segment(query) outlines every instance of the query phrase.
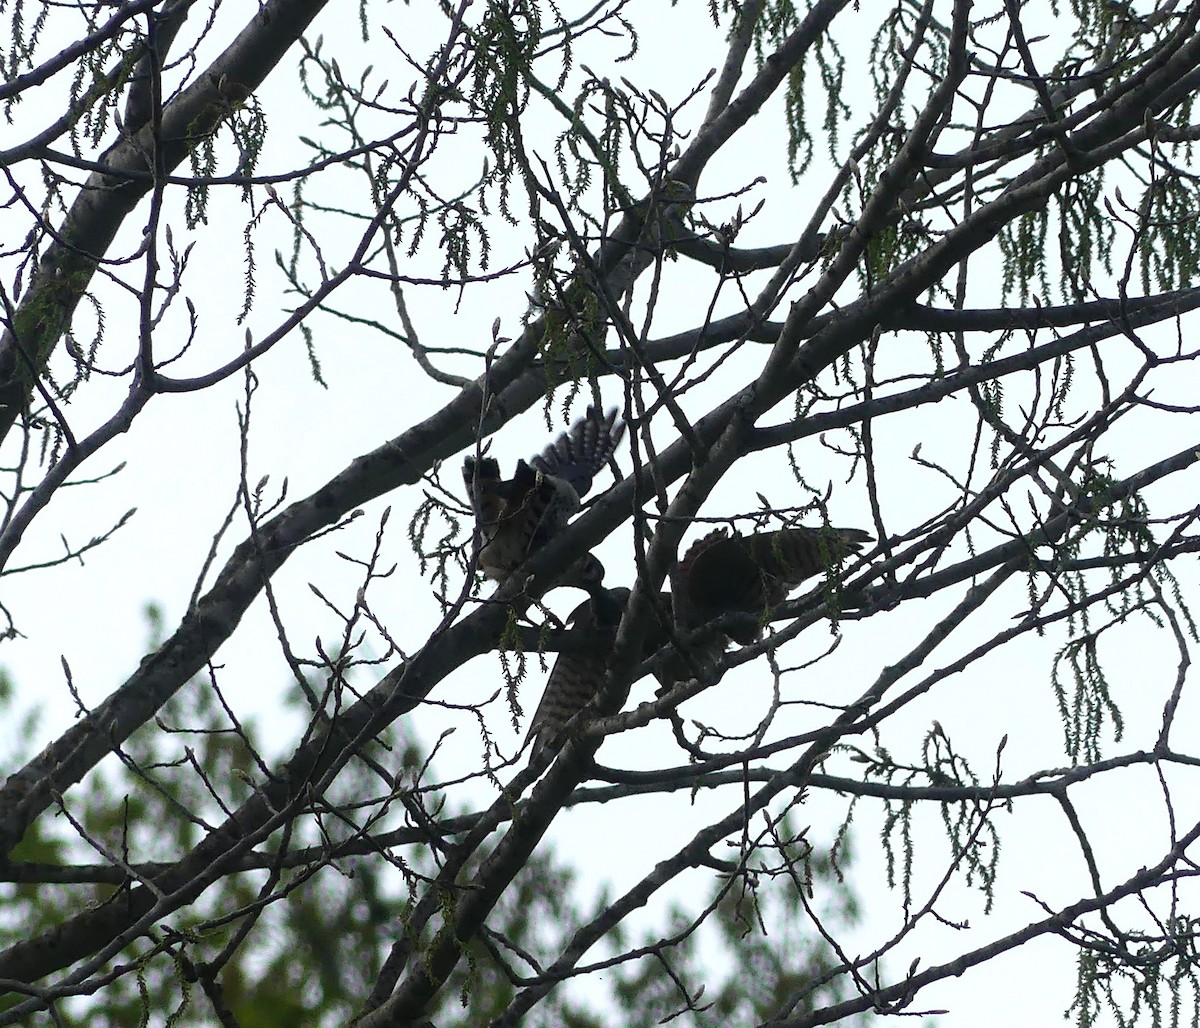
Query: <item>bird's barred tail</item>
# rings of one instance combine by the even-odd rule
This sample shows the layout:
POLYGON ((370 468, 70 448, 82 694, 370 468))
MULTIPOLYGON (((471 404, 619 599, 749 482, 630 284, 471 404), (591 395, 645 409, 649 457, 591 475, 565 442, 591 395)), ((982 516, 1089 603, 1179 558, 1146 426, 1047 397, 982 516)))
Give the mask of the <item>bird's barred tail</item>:
MULTIPOLYGON (((780 530, 730 536, 725 529, 717 529, 693 543, 673 573, 685 603, 689 604, 688 619, 698 625, 722 614, 736 612, 755 613, 783 601, 792 588, 840 562, 845 556, 859 551, 872 537, 859 529, 813 528, 799 526, 780 530)), ((729 630, 730 638, 744 645, 758 638, 758 629, 729 630)))
POLYGON ((757 533, 745 538, 746 548, 754 563, 765 572, 790 585, 796 585, 862 549, 863 545, 874 540, 869 534, 859 529, 794 527, 771 532, 757 533))
POLYGON ((624 433, 625 423, 617 420, 617 408, 612 408, 603 416, 598 408, 589 406, 585 416, 575 423, 569 431, 563 433, 540 454, 530 462, 535 469, 568 482, 581 499, 590 490, 594 477, 605 465, 613 454, 624 433))

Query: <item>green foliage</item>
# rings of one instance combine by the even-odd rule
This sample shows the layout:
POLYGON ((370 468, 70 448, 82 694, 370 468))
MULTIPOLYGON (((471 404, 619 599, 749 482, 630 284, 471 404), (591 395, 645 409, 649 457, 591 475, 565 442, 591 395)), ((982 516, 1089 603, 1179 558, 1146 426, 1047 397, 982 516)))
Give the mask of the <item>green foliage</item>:
MULTIPOLYGON (((840 123, 850 119, 851 109, 844 100, 846 63, 842 53, 833 37, 822 36, 812 52, 819 72, 825 103, 822 125, 831 153, 838 151, 840 123)), ((799 65, 797 71, 790 76, 785 97, 788 114, 789 139, 788 158, 793 181, 797 183, 811 162, 813 147, 805 125, 803 65, 799 65)))
MULTIPOLYGON (((188 186, 185 212, 187 227, 193 229, 207 222, 210 184, 206 180, 218 175, 218 138, 227 133, 236 157, 233 174, 253 176, 266 139, 267 119, 257 99, 251 95, 245 102, 230 105, 217 125, 204 131, 198 123, 189 133, 193 143, 187 153, 193 180, 188 186)), ((253 187, 248 183, 242 186, 242 193, 248 204, 253 202, 253 187)), ((252 284, 247 283, 247 310, 252 294, 252 284)), ((248 221, 244 235, 248 241, 253 215, 248 221)), ((247 263, 252 267, 252 251, 247 247, 247 263)))
POLYGON ((482 222, 466 204, 458 203, 446 207, 438 213, 437 220, 440 231, 439 246, 445 256, 441 272, 445 278, 467 279, 471 276, 473 266, 477 263, 481 271, 487 271, 490 244, 482 222), (477 260, 472 243, 473 239, 478 245, 478 255, 477 260))
POLYGON ((507 195, 512 172, 523 165, 524 147, 520 131, 520 119, 532 93, 529 81, 534 60, 542 40, 542 8, 536 3, 523 4, 514 12, 498 4, 490 4, 472 34, 473 53, 470 70, 470 86, 466 93, 474 109, 482 114, 486 127, 485 142, 500 171, 501 209, 507 209, 507 195))
MULTIPOLYGON (((913 879, 917 857, 915 814, 930 805, 918 792, 923 788, 969 789, 982 792, 991 782, 982 782, 965 756, 957 752, 944 728, 936 720, 923 738, 920 764, 903 764, 878 742, 870 752, 854 747, 845 747, 852 760, 863 768, 864 777, 896 786, 896 796, 885 798, 885 816, 880 835, 885 856, 888 887, 900 889, 906 911, 914 902, 913 879)), ((948 864, 956 876, 983 895, 985 914, 993 908, 1000 853, 1000 838, 993 815, 1009 807, 997 801, 965 802, 958 801, 938 803, 944 833, 950 850, 948 864)), ((858 797, 850 803, 840 832, 849 831, 858 797)), ((920 858, 932 866, 932 846, 923 846, 920 858)))
MULTIPOLYGON (((36 5, 36 14, 31 24, 27 22, 26 15, 27 5, 25 0, 12 0, 7 47, 0 47, 0 63, 6 78, 15 78, 24 69, 31 69, 34 65, 36 45, 50 13, 45 4, 36 5)), ((10 6, 7 0, 0 4, 0 13, 10 6)))
MULTIPOLYGON (((554 3, 440 4, 448 34, 424 62, 389 32, 381 66, 416 69, 405 91, 369 66, 348 78, 320 40, 303 44, 299 80, 320 121, 287 201, 255 175, 268 119, 253 95, 189 126, 188 229, 207 225, 214 176, 244 175, 244 322, 258 291, 258 232, 282 212, 293 227, 275 260, 297 305, 307 303, 408 346, 422 373, 464 397, 482 382, 485 404, 451 402, 452 438, 464 443, 480 408, 506 421, 545 379, 547 407, 622 386, 638 451, 651 463, 681 399, 706 440, 689 440, 696 497, 725 470, 708 459, 786 448, 805 509, 828 499, 817 441, 860 476, 882 538, 877 580, 850 596, 833 573, 820 596, 830 626, 960 587, 961 610, 1022 562, 1029 605, 962 663, 942 664, 916 685, 890 688, 933 661, 959 621, 935 621, 864 700, 783 698, 772 652, 776 707, 834 708, 829 725, 785 741, 830 758, 827 741, 873 730, 925 691, 1021 633, 1066 624, 1050 677, 1072 762, 1094 762, 1126 730, 1118 681, 1104 670, 1135 614, 1175 634, 1182 674, 1197 630, 1166 559, 1195 545, 1186 511, 1156 523, 1140 494, 1116 498, 1117 472, 1093 450, 1116 418, 1151 396, 1141 379, 1114 402, 1107 351, 1080 385, 1073 356, 1015 355, 1002 376, 975 383, 975 369, 1019 351, 1018 322, 1033 352, 1049 333, 1066 346, 1097 326, 1088 310, 1033 311, 1055 291, 1071 303, 1127 293, 1138 260, 1143 288, 1175 289, 1200 279, 1197 177, 1176 159, 1193 151, 1191 106, 1165 88, 1106 141, 1096 129, 1121 122, 1122 94, 1094 106, 1088 95, 1145 78, 1152 46, 1188 23, 1166 4, 1148 21, 1123 2, 1069 0, 1076 24, 1021 40, 1018 4, 971 12, 968 71, 927 145, 909 132, 950 65, 947 24, 920 25, 920 4, 887 3, 868 46, 860 2, 787 67, 780 98, 792 183, 813 171, 812 195, 765 193, 744 221, 740 199, 760 186, 758 158, 739 186, 708 177, 712 153, 689 152, 687 177, 708 196, 671 179, 673 160, 717 121, 686 118, 712 81, 701 76, 673 99, 579 63, 575 46, 586 37, 615 66, 638 51, 630 5, 622 0, 568 16, 554 3), (455 372, 433 368, 405 307, 403 289, 494 283, 534 280, 524 327, 540 326, 536 341, 493 335, 443 348, 455 372), (890 476, 883 409, 902 415, 933 397, 971 404, 960 466, 911 457, 951 485, 951 500, 910 520, 908 502, 930 479, 902 480, 897 501, 880 482, 890 476), (865 209, 878 211, 882 186, 890 199, 853 273, 820 277, 865 209), (685 361, 632 350, 638 333, 652 341, 704 310, 685 361), (760 211, 784 224, 801 208, 812 235, 734 241, 760 211), (683 254, 717 276, 711 299, 658 273, 683 254), (729 374, 729 426, 717 451, 698 387, 720 388, 729 374), (882 323, 925 332, 931 356, 881 343, 882 323), (382 295, 395 311, 368 317, 331 306, 341 285, 353 300, 382 295), (999 247, 1003 298, 1028 308, 1006 324, 986 275, 999 247), (876 298, 901 269, 918 285, 885 312, 876 298), (1066 56, 1043 78, 1025 63, 1035 57, 1073 37, 1066 56), (850 110, 856 86, 869 78, 878 110, 850 110), (748 376, 750 356, 770 346, 770 374, 748 376), (793 391, 796 425, 776 421, 776 403, 793 391), (513 246, 496 234, 494 212, 523 233, 513 246), (830 286, 818 311, 803 296, 814 280, 830 286), (952 300, 952 309, 917 310, 913 296, 952 300), (850 423, 807 434, 809 416, 850 423), (800 301, 782 336, 774 328, 791 299, 800 301), (1129 243, 1126 267, 1113 273, 1116 241, 1129 243), (1043 178, 1039 169, 1061 158, 1067 170, 1043 178), (733 325, 726 351, 712 325, 733 325), (631 351, 606 366, 606 345, 631 351), (654 268, 648 301, 638 278, 654 268), (915 160, 890 179, 902 152, 915 160), (831 167, 840 191, 822 189, 831 167)), ((249 864, 210 882, 197 899, 138 935, 60 1014, 64 1023, 205 1024, 223 1006, 243 1025, 342 1024, 353 1016, 396 939, 428 953, 480 873, 480 852, 431 899, 427 926, 417 903, 454 851, 464 807, 400 720, 361 745, 333 783, 299 782, 272 835, 246 842, 249 864)), ((853 924, 858 907, 839 875, 858 801, 882 794, 888 883, 903 896, 904 935, 928 916, 951 880, 979 891, 985 912, 995 901, 999 765, 981 774, 936 721, 900 758, 876 736, 874 751, 839 748, 864 769, 829 857, 812 851, 799 829, 771 816, 767 833, 709 872, 690 864, 709 903, 671 908, 666 929, 615 923, 584 967, 556 986, 531 1023, 582 1026, 664 1020, 699 1026, 803 1015, 884 977, 870 961, 847 969, 821 926, 853 924), (928 867, 945 880, 916 912, 928 867), (927 846, 921 830, 939 819, 945 847, 927 846)), ((214 674, 191 683, 80 786, 68 781, 59 816, 38 818, 12 857, 19 881, 3 888, 0 946, 18 943, 89 908, 122 903, 133 885, 191 850, 284 765, 252 725, 233 725, 214 674)), ((69 63, 71 110, 54 127, 88 163, 61 162, 50 144, 29 151, 29 243, 12 248, 12 320, 29 389, 40 376, 47 408, 89 374, 109 317, 100 300, 123 291, 153 312, 130 338, 148 338, 183 287, 185 262, 161 222, 146 222, 147 241, 162 233, 172 260, 153 267, 161 245, 121 258, 62 229, 67 191, 104 156, 148 41, 137 17, 69 63), (48 367, 54 343, 66 334, 76 377, 48 367), (72 320, 83 297, 98 325, 92 337, 72 320)), ((611 913, 606 895, 582 902, 574 871, 543 851, 517 876, 428 1012, 433 1018, 485 1024, 566 950, 578 929, 611 913)), ((1107 918, 1062 928, 1081 950, 1076 1019, 1179 1024, 1196 993, 1195 923, 1146 905, 1162 938, 1120 933, 1107 918)), ((462 581, 464 512, 440 481, 436 447, 420 458, 428 487, 407 535, 446 612, 478 587, 462 581)), ((325 662, 321 697, 295 662, 304 740, 324 734, 358 684, 354 654, 364 620, 397 647, 358 593, 340 657, 325 662)), ((0 57, 9 77, 55 62, 43 38, 51 5, 0 0, 11 30, 0 57)), ((813 10, 786 0, 767 0, 751 40, 761 69, 813 10)), ((511 609, 498 643, 508 707, 517 724, 530 654, 519 646, 527 624, 511 609)), ((807 778, 781 765, 785 746, 729 758, 801 799, 807 778)), ((66 416, 31 416, 47 464, 67 453, 66 416)), ((737 136, 761 99, 735 91, 736 100, 715 96, 711 112, 737 136)), ((454 782, 498 784, 483 706, 473 706, 486 756, 454 782)), ((262 565, 232 565, 222 588, 254 579, 221 613, 239 617, 261 580, 262 565)), ((200 50, 172 54, 174 83, 194 82, 200 50)), ((323 383, 312 321, 301 328, 313 378, 323 383)), ((325 504, 360 472, 359 461, 314 496, 325 504)), ((711 17, 735 24, 747 7, 709 0, 711 17)), ((75 5, 89 33, 109 5, 75 5)), ((33 488, 22 462, 11 493, 17 502, 33 488)), ((302 499, 295 509, 319 526, 325 511, 302 499)), ((525 287, 486 299, 521 308, 525 287)), ((359 0, 361 38, 370 40, 369 5, 359 0)), ((762 520, 791 514, 762 498, 762 520)), ((359 479, 349 496, 370 498, 376 485, 359 479)), ((256 521, 264 505, 262 486, 249 498, 256 521)), ((557 803, 551 780, 532 795, 557 803)), ((127 373, 154 384, 135 357, 127 373)), ((1146 367, 1167 362, 1143 346, 1146 367)), ((682 712, 671 724, 687 746, 682 712)), ((0 674, 0 710, 12 693, 0 674)), ((1011 790, 1038 791, 1036 775, 1011 790)))
MULTIPOLYGON (((775 863, 763 863, 724 881, 710 904, 712 915, 698 931, 680 906, 669 911, 667 932, 647 933, 642 943, 646 953, 637 962, 616 967, 614 992, 621 1009, 639 1012, 639 1024, 669 1023, 698 1028, 714 1028, 730 1024, 756 1024, 785 1010, 795 1018, 846 998, 847 980, 829 974, 841 962, 822 934, 822 928, 836 931, 854 924, 860 916, 858 902, 848 887, 841 883, 830 854, 817 852, 783 819, 771 848, 759 852, 776 855, 775 863), (664 934, 671 944, 656 943, 664 934)), ((846 1023, 868 1023, 856 1017, 846 1023)))
MULTIPOLYGON (((918 9, 907 5, 898 4, 891 8, 886 18, 882 20, 872 37, 868 64, 875 101, 882 105, 894 87, 900 76, 908 74, 905 56, 912 44, 919 26, 918 9)), ((947 41, 941 33, 925 32, 920 44, 928 50, 929 74, 935 79, 944 74, 949 54, 947 41)), ((896 116, 903 119, 903 112, 896 110, 896 116)))
POLYGON ((83 155, 81 144, 85 141, 92 146, 99 144, 110 129, 113 115, 118 109, 121 98, 120 86, 128 79, 144 49, 144 37, 129 49, 123 49, 121 40, 114 38, 83 54, 75 69, 70 91, 72 114, 70 122, 70 137, 73 153, 78 157, 83 155), (106 65, 116 60, 116 71, 106 72, 106 65))
POLYGON ((1176 172, 1164 175, 1151 182, 1142 196, 1139 223, 1145 227, 1139 241, 1142 287, 1149 293, 1153 288, 1174 289, 1192 285, 1200 275, 1200 246, 1197 229, 1197 212, 1200 208, 1200 191, 1193 175, 1176 172))
POLYGON ((1085 934, 1077 956, 1077 993, 1063 1016, 1073 1019, 1078 1028, 1091 1028, 1103 1024, 1114 1023, 1122 1028, 1145 1024, 1155 1028, 1195 1028, 1200 1007, 1200 954, 1197 950, 1197 941, 1200 937, 1200 922, 1192 916, 1177 916, 1162 926, 1162 937, 1152 939, 1139 933, 1130 933, 1122 939, 1125 951, 1111 952, 1107 946, 1088 947, 1085 934))
MULTIPOLYGON (((794 183, 810 166, 814 153, 814 143, 809 125, 806 103, 807 65, 800 62, 789 70, 784 98, 788 136, 788 168, 794 183)), ((769 0, 754 30, 754 49, 759 68, 763 66, 768 52, 772 52, 799 24, 799 14, 791 0, 769 0)), ((818 39, 812 58, 817 61, 822 83, 840 82, 844 66, 840 53, 832 40, 818 39)), ((825 125, 827 131, 848 113, 836 90, 826 94, 825 125)))
POLYGON ((1050 679, 1064 728, 1066 751, 1075 762, 1100 760, 1102 732, 1111 723, 1114 741, 1121 740, 1125 721, 1112 693, 1100 651, 1101 640, 1123 627, 1136 612, 1144 615, 1158 628, 1164 627, 1163 616, 1179 617, 1194 641, 1198 631, 1171 569, 1164 561, 1147 559, 1144 565, 1132 567, 1116 559, 1132 550, 1150 555, 1157 545, 1150 529, 1151 515, 1144 498, 1135 492, 1112 505, 1111 490, 1115 480, 1110 461, 1098 457, 1080 470, 1079 497, 1084 508, 1098 511, 1061 545, 1061 561, 1082 563, 1098 550, 1101 557, 1099 572, 1107 579, 1107 587, 1098 591, 1086 566, 1057 575, 1055 579, 1071 604, 1068 620, 1070 637, 1057 654, 1050 679), (1109 619, 1097 625, 1092 608, 1085 600, 1099 591, 1109 619))
POLYGON ((196 144, 189 150, 188 158, 192 178, 196 180, 188 186, 185 213, 186 224, 189 230, 207 223, 207 208, 209 193, 209 186, 205 180, 217 174, 217 153, 214 139, 210 134, 197 139, 196 144))
POLYGON ((1104 169, 1099 169, 1089 174, 1076 176, 1066 183, 1056 196, 1054 205, 1058 216, 1059 263, 1061 268, 1060 293, 1068 301, 1083 301, 1092 297, 1093 277, 1101 269, 1110 276, 1112 272, 1112 248, 1117 234, 1112 222, 1104 210, 1104 169))
POLYGON ((1051 292, 1045 263, 1046 241, 1049 224, 1048 211, 1044 208, 1023 214, 1001 229, 997 237, 997 242, 1000 248, 1003 269, 1002 294, 1006 301, 1016 292, 1016 306, 1025 306, 1030 302, 1035 288, 1041 297, 1047 297, 1051 292))
MULTIPOLYGON (((213 1001, 223 1004, 243 1028, 298 1024, 319 1028, 344 1024, 354 1015, 392 943, 403 931, 416 882, 437 872, 431 846, 386 844, 396 818, 384 812, 357 827, 351 817, 381 785, 369 762, 352 762, 311 817, 312 846, 302 849, 303 826, 276 836, 257 852, 290 852, 287 862, 220 877, 151 938, 130 945, 117 958, 138 971, 59 1008, 61 1024, 211 1024, 213 1001)), ((89 778, 63 819, 38 821, 11 856, 15 866, 76 869, 75 882, 4 885, 0 948, 38 934, 86 905, 119 902, 127 886, 117 860, 135 860, 146 874, 145 859, 169 860, 197 845, 209 824, 249 796, 258 773, 258 732, 250 724, 233 731, 212 689, 199 680, 170 702, 160 717, 165 733, 152 725, 133 735, 115 763, 89 778)), ((559 985, 535 1010, 528 1024, 596 1028, 609 1023, 612 1003, 640 1020, 646 1011, 675 1012, 683 1005, 679 986, 661 970, 668 963, 680 981, 708 983, 700 1009, 677 1023, 706 1026, 767 1013, 791 995, 800 1011, 842 996, 845 984, 824 978, 837 959, 812 924, 819 910, 822 923, 839 929, 855 922, 859 907, 848 887, 838 884, 829 857, 818 855, 784 826, 777 865, 762 865, 720 886, 710 920, 660 953, 616 966, 603 999, 559 985)), ((485 940, 474 940, 431 1014, 436 1023, 488 1024, 515 996, 514 981, 533 974, 522 958, 529 953, 545 966, 582 925, 604 914, 609 900, 602 891, 590 905, 578 906, 578 875, 549 851, 533 856, 495 908, 485 940)), ((417 747, 393 747, 398 782, 414 782, 431 771, 417 747)))
MULTIPOLYGON (((982 416, 993 428, 990 452, 990 465, 993 470, 999 469, 1001 447, 1009 433, 1004 424, 1004 379, 997 377, 981 384, 977 392, 977 406, 982 416)), ((994 360, 1001 350, 1004 341, 1002 338, 987 348, 981 356, 981 361, 986 363, 994 360)))
POLYGON ((600 340, 606 322, 605 311, 598 298, 582 281, 574 279, 562 291, 556 281, 546 283, 554 292, 545 304, 544 331, 539 342, 539 350, 546 377, 547 398, 561 382, 593 381, 602 364, 594 344, 600 340))
POLYGON ((463 512, 457 510, 439 495, 440 486, 440 468, 435 473, 435 485, 439 491, 428 491, 412 515, 408 527, 408 539, 419 560, 420 575, 428 575, 442 597, 446 597, 450 586, 450 572, 453 566, 465 567, 464 551, 460 540, 463 512), (435 522, 441 531, 431 540, 431 534, 435 529, 435 522))
POLYGON ((528 672, 528 657, 521 646, 520 623, 514 609, 510 607, 497 652, 506 688, 509 706, 515 712, 521 710, 518 699, 519 687, 525 679, 528 672))

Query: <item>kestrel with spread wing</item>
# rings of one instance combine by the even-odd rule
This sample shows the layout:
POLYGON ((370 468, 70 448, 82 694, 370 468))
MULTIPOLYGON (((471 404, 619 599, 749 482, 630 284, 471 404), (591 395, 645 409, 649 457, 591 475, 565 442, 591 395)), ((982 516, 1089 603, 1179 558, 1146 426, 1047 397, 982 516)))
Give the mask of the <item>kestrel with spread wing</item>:
MULTIPOLYGON (((624 432, 624 423, 618 421, 615 407, 606 414, 591 406, 584 417, 530 461, 519 460, 512 478, 501 479, 498 462, 494 458, 466 456, 462 473, 478 527, 478 563, 486 578, 503 582, 523 562, 562 530, 572 515, 579 510, 581 499, 589 490, 596 475, 611 458, 624 432)), ((580 570, 585 578, 594 578, 598 561, 592 556, 580 570)))
MULTIPOLYGON (((758 616, 784 600, 789 592, 806 580, 860 550, 872 537, 858 529, 795 527, 740 536, 719 528, 693 543, 672 573, 673 591, 682 606, 675 623, 687 636, 687 652, 677 652, 654 672, 664 689, 694 676, 694 667, 719 661, 731 642, 746 646, 761 638, 762 624, 703 627, 725 615, 738 613, 758 616)), ((611 648, 603 637, 587 650, 562 652, 556 660, 529 730, 535 750, 547 744, 563 726, 597 694, 604 683, 611 648)), ((601 589, 572 612, 570 622, 574 627, 615 631, 630 593, 628 588, 601 589)), ((643 656, 650 657, 669 641, 664 626, 652 624, 643 643, 643 656)), ((659 597, 661 609, 670 618, 674 600, 672 593, 662 592, 659 597)))

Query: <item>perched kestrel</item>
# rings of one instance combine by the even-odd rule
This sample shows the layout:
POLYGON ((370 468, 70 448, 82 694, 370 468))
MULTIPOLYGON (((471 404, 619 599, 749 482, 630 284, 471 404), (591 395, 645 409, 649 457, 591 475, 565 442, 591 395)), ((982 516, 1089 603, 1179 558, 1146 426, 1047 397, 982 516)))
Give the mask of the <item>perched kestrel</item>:
MULTIPOLYGON (((685 606, 676 620, 689 627, 697 627, 721 615, 738 612, 757 615, 776 605, 805 580, 861 550, 873 537, 858 529, 792 527, 773 531, 731 535, 721 527, 693 543, 671 576, 675 592, 685 606)), ((761 626, 726 629, 730 640, 744 646, 761 639, 761 626)))
MULTIPOLYGON (((687 637, 687 654, 677 652, 654 672, 664 688, 693 677, 695 666, 718 662, 731 642, 746 646, 761 638, 762 624, 714 626, 707 632, 703 626, 727 614, 760 615, 783 600, 798 584, 858 551, 872 538, 859 529, 797 527, 740 536, 719 528, 692 544, 672 573, 673 590, 682 605, 675 624, 687 637)), ((602 637, 594 647, 582 652, 562 652, 556 661, 528 731, 536 749, 548 743, 563 725, 595 696, 603 684, 611 649, 602 637)), ((601 589, 573 611, 570 621, 575 627, 616 630, 629 594, 628 588, 601 589)), ((643 657, 650 657, 669 641, 665 626, 651 622, 643 647, 643 657)), ((659 609, 672 617, 673 593, 662 592, 659 609)))
POLYGON ((587 649, 560 653, 552 669, 540 702, 530 722, 527 738, 533 742, 533 754, 549 743, 560 729, 598 693, 603 685, 612 648, 612 634, 619 624, 630 590, 623 587, 596 590, 590 598, 577 606, 568 619, 568 625, 578 629, 592 630, 596 636, 594 645, 587 649))

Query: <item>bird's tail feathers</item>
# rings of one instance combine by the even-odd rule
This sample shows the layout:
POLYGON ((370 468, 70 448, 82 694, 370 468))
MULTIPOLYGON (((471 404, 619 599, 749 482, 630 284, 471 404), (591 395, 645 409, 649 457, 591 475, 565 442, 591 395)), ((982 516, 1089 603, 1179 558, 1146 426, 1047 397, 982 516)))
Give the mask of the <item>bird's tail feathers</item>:
POLYGON ((860 551, 866 543, 873 541, 873 537, 859 529, 796 526, 771 532, 758 533, 745 537, 747 551, 756 565, 765 572, 790 585, 794 585, 860 551))
POLYGON ((589 406, 585 415, 529 463, 538 470, 567 481, 581 498, 590 490, 593 479, 611 458, 624 433, 625 423, 617 420, 619 411, 614 407, 604 415, 595 406, 589 406))

